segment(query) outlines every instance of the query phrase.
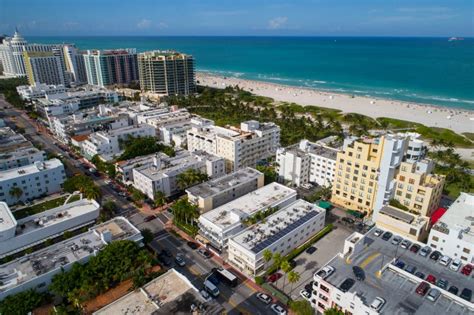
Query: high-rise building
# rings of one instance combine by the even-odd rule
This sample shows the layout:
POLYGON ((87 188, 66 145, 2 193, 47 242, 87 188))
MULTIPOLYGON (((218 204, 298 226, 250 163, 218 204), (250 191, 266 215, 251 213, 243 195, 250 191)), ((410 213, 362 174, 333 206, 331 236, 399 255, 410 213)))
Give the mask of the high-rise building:
POLYGON ((67 44, 63 46, 63 51, 66 69, 67 72, 70 73, 71 79, 72 82, 83 83, 87 82, 87 78, 84 61, 83 54, 73 45, 67 44))
POLYGON ((106 50, 102 51, 98 50, 88 50, 86 54, 83 55, 87 79, 87 83, 94 85, 105 86, 117 84, 129 84, 138 80, 137 54, 135 49, 120 49, 116 50, 106 50))
POLYGON ((190 55, 169 51, 151 51, 138 54, 138 64, 141 90, 163 95, 186 95, 195 93, 196 89, 195 78, 195 69, 194 58, 190 55))
POLYGON ((4 75, 9 76, 25 76, 26 72, 23 59, 23 54, 24 48, 27 44, 26 40, 21 36, 17 29, 13 37, 9 37, 5 38, 0 46, 0 56, 4 70, 4 75))
POLYGON ((24 51, 24 61, 26 72, 30 86, 39 83, 54 85, 65 84, 64 70, 62 66, 60 57, 53 54, 53 52, 32 52, 24 51))

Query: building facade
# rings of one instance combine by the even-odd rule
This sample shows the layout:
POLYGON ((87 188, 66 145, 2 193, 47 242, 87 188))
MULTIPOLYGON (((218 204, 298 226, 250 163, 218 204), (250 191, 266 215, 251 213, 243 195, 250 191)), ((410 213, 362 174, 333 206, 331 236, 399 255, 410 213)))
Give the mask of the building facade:
POLYGON ((32 146, 30 147, 21 147, 8 152, 0 152, 0 171, 3 171, 11 169, 17 168, 28 165, 34 164, 34 162, 43 162, 46 158, 46 153, 32 146))
POLYGON ((65 81, 64 71, 62 66, 60 57, 53 54, 53 52, 24 52, 24 60, 26 72, 29 84, 33 85, 37 83, 51 85, 65 85, 66 79, 65 81))
POLYGON ((194 59, 192 56, 175 52, 150 51, 138 54, 138 63, 140 83, 141 90, 150 92, 161 95, 188 95, 196 92, 195 73, 195 68, 194 59))

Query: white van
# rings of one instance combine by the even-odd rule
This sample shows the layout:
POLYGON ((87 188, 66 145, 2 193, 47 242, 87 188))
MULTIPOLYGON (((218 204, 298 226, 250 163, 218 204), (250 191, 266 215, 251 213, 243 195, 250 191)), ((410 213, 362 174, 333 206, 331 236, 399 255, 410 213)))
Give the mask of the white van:
POLYGON ((208 280, 207 279, 204 283, 204 287, 206 291, 214 297, 218 297, 220 293, 219 289, 211 282, 208 280))

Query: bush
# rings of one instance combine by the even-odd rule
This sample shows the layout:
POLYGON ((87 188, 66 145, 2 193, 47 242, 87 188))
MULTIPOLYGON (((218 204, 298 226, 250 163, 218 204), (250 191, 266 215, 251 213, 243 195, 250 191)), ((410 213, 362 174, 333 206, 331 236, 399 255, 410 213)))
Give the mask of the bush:
POLYGON ((254 278, 256 284, 258 285, 262 285, 264 282, 264 278, 260 276, 256 276, 255 279, 254 278))
POLYGON ((289 304, 290 309, 296 314, 299 315, 312 315, 314 314, 314 310, 309 302, 305 300, 299 300, 297 301, 290 301, 289 304))

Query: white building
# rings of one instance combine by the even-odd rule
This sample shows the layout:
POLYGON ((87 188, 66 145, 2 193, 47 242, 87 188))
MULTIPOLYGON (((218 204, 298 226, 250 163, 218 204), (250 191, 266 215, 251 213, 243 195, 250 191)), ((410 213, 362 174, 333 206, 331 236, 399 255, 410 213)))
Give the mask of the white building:
POLYGON ((41 162, 39 161, 33 164, 3 171, 0 172, 0 201, 6 202, 9 206, 20 201, 24 202, 28 200, 32 200, 39 197, 55 193, 61 191, 63 183, 66 177, 64 167, 60 160, 56 159, 53 159, 41 162), (17 196, 12 193, 14 187, 21 189, 21 195, 17 196))
POLYGON ((26 85, 18 86, 16 89, 21 98, 25 100, 31 100, 45 97, 46 95, 51 96, 66 93, 67 90, 64 85, 51 85, 40 83, 32 85, 26 85))
POLYGON ((20 34, 17 29, 12 38, 8 37, 4 39, 2 44, 0 44, 0 56, 1 62, 3 66, 3 71, 4 75, 13 77, 26 75, 25 64, 24 66, 23 55, 24 49, 27 45, 26 41, 20 34))
POLYGON ((115 218, 93 227, 88 231, 25 256, 19 258, 7 263, 0 265, 0 274, 3 277, 0 286, 0 301, 6 297, 29 289, 34 289, 40 291, 46 290, 53 277, 64 270, 68 271, 76 262, 81 264, 86 262, 95 255, 109 243, 118 240, 128 240, 133 241, 142 245, 143 238, 139 230, 130 223, 126 218, 120 217, 115 218))
POLYGON ((146 123, 153 126, 157 129, 171 125, 177 125, 186 123, 190 122, 191 114, 185 109, 179 109, 169 108, 172 109, 168 112, 157 113, 152 115, 152 114, 146 112, 141 114, 137 115, 137 120, 138 124, 146 123))
POLYGON ((186 189, 189 201, 197 206, 202 213, 206 212, 233 200, 264 186, 264 174, 252 168, 248 167, 236 171, 230 174, 225 175, 186 189))
POLYGON ((24 59, 25 66, 29 84, 31 85, 37 83, 51 84, 58 85, 65 85, 66 82, 64 70, 60 57, 56 55, 51 51, 49 52, 25 52, 24 59))
POLYGON ((241 221, 260 211, 273 207, 277 207, 281 208, 295 201, 297 195, 296 191, 292 189, 277 183, 272 183, 223 205, 203 214, 199 218, 199 234, 210 242, 216 248, 221 249, 227 246, 227 240, 246 228, 241 221))
POLYGON ((215 178, 225 174, 225 163, 223 159, 204 152, 191 152, 183 150, 177 152, 175 157, 164 157, 164 155, 155 155, 153 164, 145 168, 138 167, 133 169, 133 186, 145 194, 151 199, 153 199, 157 191, 161 191, 167 196, 174 195, 180 191, 177 181, 179 175, 189 169, 193 169, 206 174, 211 178, 215 178))
POLYGON ((317 143, 312 143, 307 140, 302 140, 298 146, 294 146, 287 148, 281 148, 277 150, 276 157, 276 161, 278 165, 278 172, 280 180, 291 183, 293 185, 298 187, 305 184, 314 183, 318 185, 327 187, 331 186, 334 180, 335 173, 336 157, 339 150, 317 143))
POLYGON ((100 155, 104 160, 111 160, 114 156, 118 156, 122 151, 120 145, 120 141, 128 138, 129 137, 154 137, 156 133, 155 128, 146 124, 143 124, 138 126, 131 126, 105 131, 101 131, 91 134, 88 139, 82 143, 82 151, 85 157, 89 159, 96 155, 100 155))
POLYGON ((263 252, 268 249, 274 254, 279 252, 282 257, 286 256, 289 252, 303 244, 325 227, 325 210, 304 200, 300 199, 286 206, 275 213, 265 218, 265 222, 258 223, 249 227, 237 235, 229 239, 228 244, 228 259, 229 263, 248 276, 255 277, 265 270, 269 265, 264 259, 263 252))
POLYGON ((159 137, 166 145, 173 146, 177 148, 183 148, 187 146, 187 131, 191 129, 192 124, 186 122, 176 125, 170 125, 159 128, 159 137))
POLYGON ((156 159, 165 159, 170 158, 166 154, 160 152, 144 156, 139 156, 132 159, 119 161, 115 163, 117 173, 120 179, 126 184, 133 184, 133 170, 135 169, 148 168, 154 166, 156 159))
POLYGON ((198 126, 194 126, 187 133, 187 140, 188 150, 192 151, 197 150, 203 150, 209 153, 222 157, 226 160, 228 170, 236 170, 245 166, 255 167, 258 161, 274 155, 280 144, 280 128, 273 123, 260 123, 257 121, 247 121, 241 123, 240 128, 231 127, 225 128, 210 125, 198 126))
POLYGON ((0 231, 0 257, 4 257, 15 253, 43 242, 48 239, 62 235, 65 231, 74 230, 86 225, 93 223, 99 215, 100 205, 94 200, 82 199, 37 214, 26 217, 22 219, 15 220, 6 203, 0 203, 0 216, 3 220, 3 225, 0 231))
POLYGON ((457 258, 461 259, 463 264, 467 263, 474 264, 474 230, 473 226, 474 214, 474 194, 470 193, 462 193, 449 208, 443 216, 434 224, 430 232, 428 240, 428 245, 453 259, 457 258))
POLYGON ((3 171, 24 166, 32 164, 35 162, 42 162, 46 159, 46 154, 45 152, 34 147, 20 147, 7 152, 0 152, 0 171, 3 171))

